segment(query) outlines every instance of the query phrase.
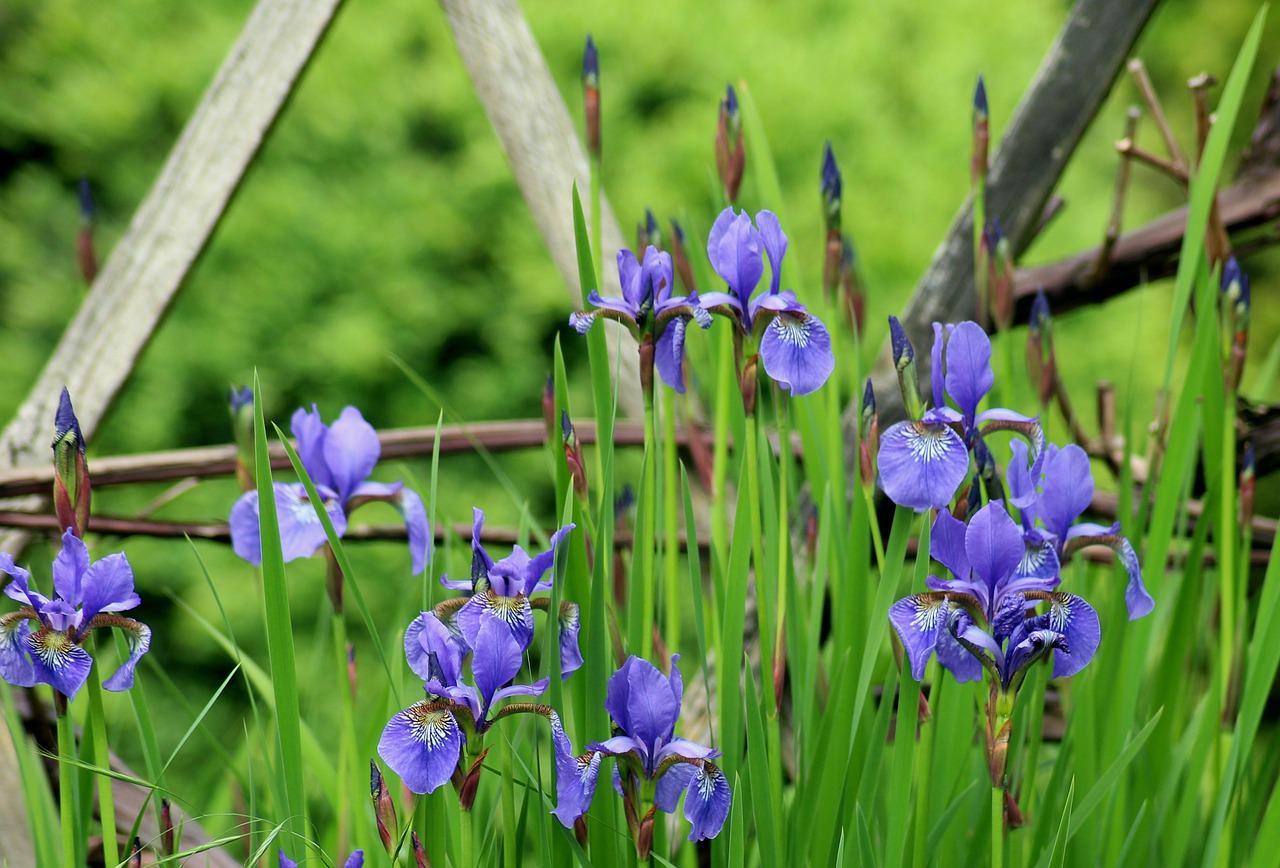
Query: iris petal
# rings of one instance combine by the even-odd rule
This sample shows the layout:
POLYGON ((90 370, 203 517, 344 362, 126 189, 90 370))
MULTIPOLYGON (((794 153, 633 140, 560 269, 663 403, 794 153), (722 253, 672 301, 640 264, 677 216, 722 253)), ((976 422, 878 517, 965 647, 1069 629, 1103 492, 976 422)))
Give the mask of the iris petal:
POLYGON ((572 747, 558 715, 553 710, 549 717, 551 726, 556 773, 557 803, 553 813, 566 828, 572 828, 576 820, 587 813, 596 787, 601 759, 600 754, 594 751, 578 756, 573 755, 572 747))
POLYGON ((829 333, 822 321, 808 312, 780 312, 770 320, 760 341, 760 358, 768 375, 796 397, 813 393, 825 383, 833 371, 835 363, 829 333))
POLYGON ((685 815, 693 827, 687 839, 692 842, 716 837, 721 830, 730 810, 732 795, 726 776, 716 765, 706 761, 690 781, 685 800, 685 815))
POLYGON ((946 508, 966 476, 969 464, 968 452, 961 438, 948 426, 908 421, 894 424, 882 436, 878 459, 880 481, 885 492, 894 503, 911 508, 919 512, 931 508, 946 508))
POLYGON ((901 639, 911 665, 912 676, 918 681, 923 680, 924 672, 930 656, 934 652, 938 637, 945 627, 950 606, 945 594, 935 592, 914 595, 898 601, 890 608, 888 617, 901 639))
POLYGON ((379 742, 378 753, 391 769, 398 774, 409 789, 418 794, 430 793, 449 780, 457 766, 463 740, 463 736, 455 718, 445 703, 429 703, 424 700, 395 715, 385 728, 379 742))

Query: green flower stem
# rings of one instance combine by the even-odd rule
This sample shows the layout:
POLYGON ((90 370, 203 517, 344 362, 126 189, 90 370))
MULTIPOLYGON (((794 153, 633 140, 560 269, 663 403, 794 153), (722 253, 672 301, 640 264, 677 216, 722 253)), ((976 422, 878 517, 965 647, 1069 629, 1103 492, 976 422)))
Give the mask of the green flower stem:
POLYGON ((633 543, 637 568, 632 578, 633 585, 638 583, 641 594, 641 607, 639 611, 628 613, 632 631, 629 651, 634 654, 638 644, 641 658, 651 659, 653 644, 653 624, 656 588, 654 541, 656 537, 657 510, 656 469, 657 450, 656 417, 651 390, 645 397, 645 440, 641 488, 642 530, 635 535, 633 543))
POLYGON ((501 757, 501 772, 503 779, 503 785, 500 792, 503 834, 503 864, 509 866, 519 865, 518 853, 519 849, 518 818, 515 800, 515 791, 519 785, 515 777, 513 755, 516 748, 509 739, 501 739, 499 746, 501 757))
POLYGON ((766 708, 774 707, 775 699, 772 678, 769 671, 774 652, 774 639, 777 628, 774 590, 770 585, 764 558, 762 522, 759 507, 761 499, 759 456, 759 424, 757 415, 753 414, 746 419, 745 446, 745 459, 748 463, 747 472, 752 558, 756 584, 756 595, 759 617, 760 657, 764 688, 763 693, 766 708))
POLYGON ((713 550, 722 565, 728 561, 728 518, 727 513, 728 441, 730 421, 730 403, 736 381, 732 340, 726 329, 721 328, 717 369, 714 426, 713 461, 713 478, 711 508, 711 526, 713 550))
POLYGON ((662 391, 663 453, 663 478, 664 597, 665 613, 663 628, 663 636, 668 648, 678 652, 682 648, 681 635, 682 601, 679 592, 679 512, 678 508, 679 486, 679 468, 675 430, 675 391, 665 387, 662 391))
POLYGON ((338 789, 335 807, 337 819, 337 852, 346 853, 351 849, 352 819, 350 792, 356 778, 352 765, 357 754, 354 726, 354 698, 350 689, 345 622, 342 613, 334 612, 331 619, 333 637, 336 686, 341 699, 342 719, 342 728, 339 740, 339 752, 337 764, 338 789))
POLYGON ((1003 868, 1004 860, 1004 828, 1003 813, 1004 791, 1002 787, 993 786, 991 790, 991 868, 1003 868))
MULTIPOLYGON (((95 658, 86 683, 89 703, 89 720, 92 737, 94 764, 103 769, 110 769, 110 760, 102 698, 99 665, 95 658)), ((110 776, 101 775, 96 779, 103 835, 104 861, 107 866, 117 866, 120 862, 114 811, 114 802, 110 776)))
POLYGON ((80 853, 84 843, 84 837, 77 828, 75 803, 77 798, 75 793, 78 770, 75 763, 76 747, 73 722, 70 717, 65 697, 55 694, 55 705, 57 709, 57 729, 59 772, 59 802, 63 849, 63 860, 65 868, 77 868, 85 863, 80 853))
POLYGON ((459 859, 457 864, 462 868, 470 868, 476 864, 472 854, 473 846, 472 811, 465 809, 459 809, 459 859))

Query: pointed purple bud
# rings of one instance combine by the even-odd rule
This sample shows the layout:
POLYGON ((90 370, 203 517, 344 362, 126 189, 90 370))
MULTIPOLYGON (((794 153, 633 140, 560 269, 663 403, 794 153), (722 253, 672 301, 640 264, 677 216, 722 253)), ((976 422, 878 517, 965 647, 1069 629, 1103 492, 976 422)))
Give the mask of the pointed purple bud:
POLYGON ((411 831, 411 843, 417 868, 430 868, 430 863, 422 843, 416 831, 411 831))
POLYGON ((672 236, 671 251, 675 273, 679 277, 686 295, 691 295, 697 291, 696 282, 686 248, 686 233, 682 226, 676 219, 672 218, 671 223, 672 236))
POLYGON ((81 219, 84 225, 89 226, 95 222, 96 216, 96 204, 92 192, 91 186, 87 178, 81 177, 78 182, 78 194, 81 219))
POLYGON ((821 193, 824 207, 827 232, 839 231, 841 222, 842 186, 842 177, 835 158, 830 141, 825 143, 821 171, 821 193))
POLYGON ((737 98, 733 87, 730 83, 727 88, 725 97, 721 99, 715 145, 718 173, 728 202, 732 205, 736 202, 745 165, 745 156, 743 146, 741 117, 737 98))
POLYGON ((583 72, 582 79, 584 95, 584 114, 587 150, 594 163, 600 162, 602 151, 600 114, 599 70, 597 50, 592 37, 589 33, 583 57, 583 72))
POLYGON ((1038 332, 1048 329, 1051 324, 1051 313, 1049 304, 1042 288, 1037 290, 1031 309, 1029 327, 1038 332))
POLYGON ((162 855, 171 856, 176 853, 175 830, 173 825, 171 804, 167 798, 161 798, 161 839, 162 855))
POLYGON ((588 34, 583 55, 583 62, 582 79, 585 87, 598 87, 599 76, 598 53, 591 34, 588 34))
POLYGON ((973 109, 975 117, 987 118, 989 115, 987 96, 985 88, 985 84, 983 76, 979 74, 977 80, 973 100, 973 109))
POLYGON ((865 382, 861 408, 862 431, 867 432, 877 413, 877 408, 872 379, 868 377, 865 382))
POLYGON ((1042 408, 1047 406, 1053 395, 1056 372, 1056 363, 1052 335, 1052 323, 1049 305, 1042 289, 1038 290, 1031 307, 1026 353, 1027 369, 1032 385, 1037 390, 1042 408))
POLYGON ((913 347, 897 317, 889 315, 892 351, 904 403, 910 418, 919 420, 922 410, 919 394, 918 377, 915 365, 915 355, 913 347))
POLYGON ((54 485, 54 503, 61 530, 73 529, 77 536, 83 537, 88 521, 91 496, 91 485, 85 459, 85 442, 72 406, 68 389, 63 387, 55 417, 55 436, 53 444, 55 474, 54 485))
POLYGON ((975 90, 973 103, 971 177, 971 184, 975 191, 975 196, 981 192, 985 186, 988 167, 989 135, 989 114, 984 79, 979 75, 975 90))
POLYGON ((228 401, 233 438, 236 449, 236 473, 242 492, 255 490, 254 425, 254 398, 252 386, 230 387, 228 401))
POLYGON ((1240 518, 1242 527, 1248 532, 1254 513, 1256 480, 1255 463, 1255 452, 1252 442, 1246 442, 1244 446, 1239 482, 1240 518))
POLYGON ((375 816, 378 833, 386 851, 391 854, 395 843, 395 830, 397 826, 394 804, 382 774, 375 760, 370 760, 370 795, 375 811, 375 816))

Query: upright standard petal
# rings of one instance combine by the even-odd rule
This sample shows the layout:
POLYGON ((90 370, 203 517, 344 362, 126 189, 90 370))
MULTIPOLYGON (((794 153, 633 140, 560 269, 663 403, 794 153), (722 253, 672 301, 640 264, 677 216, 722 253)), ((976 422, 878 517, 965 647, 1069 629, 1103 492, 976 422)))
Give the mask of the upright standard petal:
POLYGON ((423 612, 405 629, 404 644, 406 657, 412 671, 425 682, 434 678, 451 687, 461 682, 463 654, 450 630, 434 612, 423 612))
POLYGON ((969 465, 968 452, 963 441, 949 426, 918 421, 907 421, 892 425, 882 436, 877 461, 881 485, 893 503, 920 511, 948 506, 967 473, 969 465))
POLYGON ((1056 450, 1051 447, 1047 450, 1042 465, 1042 493, 1035 505, 1035 513, 1046 529, 1060 540, 1065 540, 1070 526, 1090 505, 1094 491, 1094 485, 1089 458, 1082 448, 1073 443, 1056 450))
POLYGON ((730 811, 732 794, 726 777, 717 766, 705 761, 690 781, 685 800, 685 815, 693 827, 687 839, 692 842, 717 837, 730 811))
POLYGON ((967 528, 965 523, 955 518, 946 508, 938 513, 931 530, 929 553, 932 558, 945 566, 957 580, 967 581, 970 576, 970 566, 965 545, 965 540, 967 528))
POLYGON ((53 563, 53 582, 56 595, 74 606, 80 605, 84 598, 83 577, 90 564, 90 556, 86 544, 78 537, 73 529, 67 527, 62 536, 62 546, 53 563))
POLYGON ((746 212, 735 214, 731 207, 721 213, 714 224, 708 240, 708 253, 714 270, 729 286, 736 297, 746 319, 747 303, 763 273, 763 260, 760 237, 746 212))
POLYGON ((999 502, 991 502, 981 509, 970 519, 966 535, 966 552, 975 576, 984 579, 992 593, 990 599, 994 601, 995 593, 1001 582, 1012 576, 1020 564, 1024 551, 1022 533, 999 502))
POLYGON ((648 661, 631 655, 607 682, 605 708, 624 733, 647 754, 646 761, 650 761, 659 743, 670 739, 680 709, 670 680, 648 661))
POLYGON ((477 638, 473 644, 472 671, 475 684, 483 703, 477 723, 488 717, 489 707, 502 686, 513 679, 521 667, 524 647, 520 645, 505 624, 495 618, 488 618, 481 624, 477 638))
POLYGON ((85 572, 82 581, 83 596, 82 611, 82 623, 88 624, 99 612, 115 612, 124 611, 137 607, 142 602, 134 590, 134 575, 126 556, 122 552, 107 556, 91 564, 85 572))
POLYGON ((449 780, 457 766, 464 738, 448 703, 422 701, 395 715, 384 729, 377 751, 385 763, 399 775, 410 790, 420 794, 430 793, 449 780))
POLYGON ((781 228, 779 220, 775 214, 768 210, 762 210, 757 213, 755 222, 762 240, 770 266, 771 274, 771 283, 770 292, 775 294, 779 292, 781 265, 788 248, 788 238, 781 228))
POLYGON ((579 607, 575 602, 563 601, 560 606, 559 621, 559 644, 562 680, 581 667, 584 663, 579 644, 579 636, 581 624, 579 607))
POLYGON ((976 416, 977 406, 994 385, 994 376, 990 366, 991 346, 989 338, 977 323, 963 322, 951 328, 946 345, 946 368, 945 385, 947 394, 954 400, 964 415, 967 423, 972 424, 976 416))
POLYGON ((824 324, 816 317, 803 310, 780 312, 771 319, 760 341, 760 356, 767 374, 795 396, 811 394, 821 387, 833 372, 835 363, 829 334, 824 324))
POLYGON ((291 430, 297 442, 298 455, 311 478, 314 484, 334 488, 335 484, 326 462, 324 445, 329 429, 322 421, 318 410, 313 402, 311 412, 299 407, 294 413, 291 420, 291 430))
POLYGON ((339 500, 345 502, 371 473, 380 456, 380 444, 375 429, 363 417, 359 410, 352 406, 346 406, 338 419, 330 428, 323 445, 324 460, 332 481, 329 486, 337 491, 339 500))

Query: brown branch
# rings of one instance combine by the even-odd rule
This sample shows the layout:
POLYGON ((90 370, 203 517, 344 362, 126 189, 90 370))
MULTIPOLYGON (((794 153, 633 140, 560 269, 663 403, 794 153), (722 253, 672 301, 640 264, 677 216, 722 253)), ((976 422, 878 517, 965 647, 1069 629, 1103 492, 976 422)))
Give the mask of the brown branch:
MULTIPOLYGON (((227 445, 90 459, 90 470, 94 487, 234 475, 235 471, 235 447, 227 445)), ((441 455, 474 452, 482 448, 491 452, 543 447, 547 431, 542 420, 513 420, 441 426, 440 451, 441 455)), ((382 460, 427 456, 433 453, 436 430, 434 426, 386 430, 379 433, 382 460)), ((35 467, 0 470, 0 498, 46 493, 53 483, 52 463, 35 467)), ((633 447, 643 445, 643 421, 620 419, 615 422, 614 446, 633 447)), ((574 425, 579 439, 588 446, 596 443, 597 433, 594 421, 586 420, 574 425)), ((274 443, 270 448, 273 470, 289 470, 291 465, 282 446, 274 443)), ((676 442, 681 449, 690 448, 690 434, 687 428, 677 427, 676 442)), ((799 456, 801 449, 799 434, 792 434, 793 453, 799 456)), ((778 451, 776 434, 772 436, 773 450, 778 451)))
MULTIPOLYGON (((1093 248, 1057 262, 1018 271, 1014 279, 1018 321, 1026 322, 1036 290, 1043 289, 1055 314, 1107 300, 1156 279, 1176 273, 1188 210, 1184 207, 1158 218, 1145 226, 1120 236, 1111 250, 1107 272, 1098 277, 1095 267, 1102 248, 1093 248)), ((1280 171, 1274 170, 1262 178, 1254 177, 1227 188, 1219 194, 1218 201, 1224 228, 1234 235, 1274 222, 1280 217, 1280 171)))

